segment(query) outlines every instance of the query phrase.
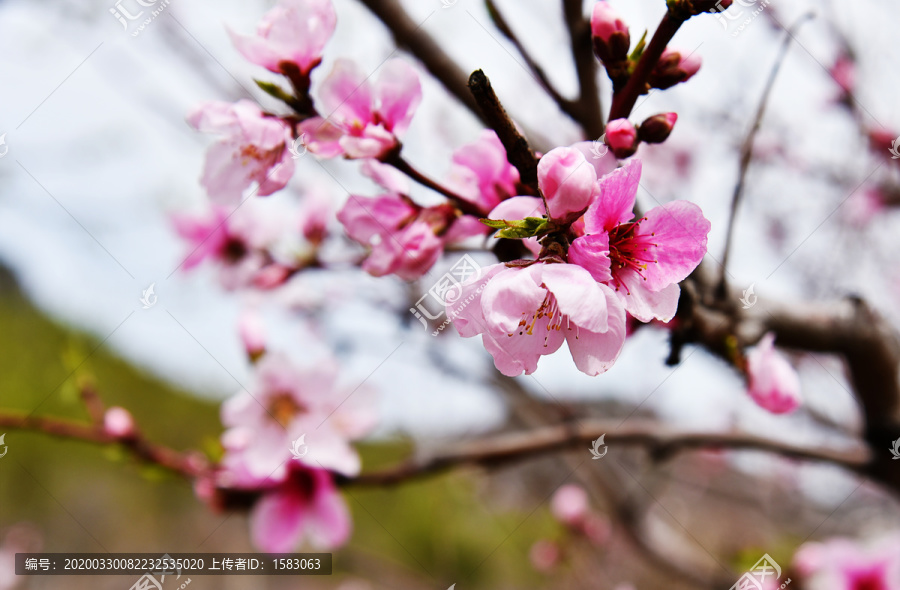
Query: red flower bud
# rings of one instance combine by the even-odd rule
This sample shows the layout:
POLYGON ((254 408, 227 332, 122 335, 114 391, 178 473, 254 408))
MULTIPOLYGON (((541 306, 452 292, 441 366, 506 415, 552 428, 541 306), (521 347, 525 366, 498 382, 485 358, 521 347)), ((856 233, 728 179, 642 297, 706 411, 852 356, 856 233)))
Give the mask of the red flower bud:
POLYGON ((648 118, 640 125, 638 132, 638 138, 642 141, 648 143, 662 143, 669 137, 677 120, 678 116, 675 112, 672 112, 655 115, 648 118))

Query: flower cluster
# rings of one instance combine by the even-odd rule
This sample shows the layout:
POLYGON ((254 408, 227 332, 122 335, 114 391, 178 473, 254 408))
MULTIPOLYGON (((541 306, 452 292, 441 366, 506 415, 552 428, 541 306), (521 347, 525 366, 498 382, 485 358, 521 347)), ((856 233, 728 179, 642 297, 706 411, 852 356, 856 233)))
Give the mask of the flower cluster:
MULTIPOLYGON (((464 338, 481 334, 486 348, 492 355, 497 369, 509 376, 536 371, 539 357, 556 352, 565 340, 579 370, 592 376, 608 371, 621 352, 626 336, 626 312, 640 321, 670 321, 676 313, 681 282, 695 269, 705 254, 710 224, 697 206, 684 200, 653 208, 638 220, 633 213, 641 172, 639 159, 598 179, 596 171, 577 148, 556 148, 542 158, 538 167, 539 183, 548 215, 535 232, 543 231, 537 260, 498 264, 484 269, 480 277, 463 285, 463 298, 473 294, 475 302, 456 315, 456 327, 464 338)), ((517 197, 516 202, 524 211, 543 212, 543 203, 536 197, 517 197)), ((502 220, 495 226, 518 229, 516 222, 502 220)))

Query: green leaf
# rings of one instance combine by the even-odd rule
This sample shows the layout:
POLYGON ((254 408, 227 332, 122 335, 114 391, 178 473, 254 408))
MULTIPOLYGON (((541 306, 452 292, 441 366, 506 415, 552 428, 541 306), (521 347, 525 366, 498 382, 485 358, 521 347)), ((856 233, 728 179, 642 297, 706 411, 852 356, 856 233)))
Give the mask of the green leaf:
POLYGON ((543 217, 528 217, 521 220, 499 220, 481 219, 481 222, 489 227, 500 230, 495 237, 499 238, 520 239, 537 236, 548 232, 550 227, 547 219, 543 217))
POLYGON ((648 33, 646 29, 641 38, 635 47, 635 48, 629 57, 629 60, 634 61, 638 61, 642 55, 646 45, 646 40, 648 33))
POLYGON ((258 87, 271 96, 288 104, 296 102, 296 98, 275 83, 258 80, 254 80, 258 87))

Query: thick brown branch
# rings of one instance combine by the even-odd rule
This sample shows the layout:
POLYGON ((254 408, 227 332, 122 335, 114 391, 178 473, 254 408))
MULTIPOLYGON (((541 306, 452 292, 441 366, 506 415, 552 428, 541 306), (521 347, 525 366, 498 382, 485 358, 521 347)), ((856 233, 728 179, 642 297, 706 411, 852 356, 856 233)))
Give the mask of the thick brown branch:
POLYGON ((521 182, 537 191, 537 167, 538 161, 528 144, 527 140, 521 135, 504 109, 492 87, 490 81, 482 70, 476 70, 470 76, 468 85, 475 100, 484 116, 488 126, 494 130, 507 151, 508 160, 519 172, 521 182))
POLYGON ((668 431, 656 423, 641 424, 621 427, 611 422, 594 421, 538 428, 465 443, 453 449, 425 459, 412 461, 383 471, 368 473, 341 482, 347 485, 391 485, 442 472, 461 465, 495 466, 534 457, 543 454, 582 446, 587 458, 592 441, 605 434, 605 443, 610 446, 623 445, 639 445, 645 447, 658 459, 666 458, 685 450, 706 448, 729 449, 749 449, 770 452, 792 458, 829 462, 856 470, 862 469, 869 459, 866 450, 843 450, 814 449, 773 441, 769 439, 741 433, 696 433, 668 431))

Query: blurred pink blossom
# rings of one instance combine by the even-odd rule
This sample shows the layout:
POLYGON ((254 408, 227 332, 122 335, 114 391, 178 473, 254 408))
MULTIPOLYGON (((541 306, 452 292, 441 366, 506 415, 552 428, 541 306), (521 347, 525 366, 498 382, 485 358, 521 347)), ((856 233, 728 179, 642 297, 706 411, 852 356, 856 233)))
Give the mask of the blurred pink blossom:
POLYGON ((543 539, 537 541, 533 544, 529 553, 529 559, 533 568, 537 571, 543 573, 547 573, 551 571, 560 563, 561 557, 561 552, 559 546, 552 541, 543 539))
POLYGON ((551 500, 551 511, 555 518, 564 524, 571 525, 581 524, 589 512, 589 503, 587 493, 582 487, 572 484, 568 484, 559 488, 554 494, 551 500))
MULTIPOLYGON (((328 362, 321 362, 313 367, 299 369, 284 354, 268 353, 256 364, 256 384, 247 391, 242 391, 224 403, 221 410, 222 420, 227 429, 222 436, 222 443, 227 452, 221 464, 226 468, 221 484, 231 487, 252 487, 264 480, 281 481, 287 477, 289 464, 295 460, 312 468, 323 468, 351 476, 360 472, 360 458, 349 442, 367 434, 376 423, 375 410, 342 403, 347 394, 337 387, 337 366, 328 362), (303 435, 309 451, 301 457, 292 458, 291 450, 293 442, 303 435)), ((365 391, 353 394, 356 401, 364 400, 365 391)))
POLYGON ((489 212, 504 200, 516 194, 516 190, 519 179, 518 170, 508 162, 506 150, 493 130, 484 130, 476 142, 463 146, 454 152, 449 177, 445 185, 469 201, 479 206, 485 213, 489 212))
POLYGON ((246 353, 251 360, 258 360, 266 351, 265 332, 262 319, 255 310, 245 310, 240 314, 238 327, 240 337, 246 353))
POLYGON ((804 579, 804 588, 811 590, 900 590, 900 535, 894 534, 866 544, 843 538, 837 538, 822 542, 810 542, 803 545, 793 557, 793 566, 804 579))
POLYGON ((249 61, 276 73, 289 73, 294 65, 304 76, 321 61, 321 55, 324 47, 334 31, 336 19, 333 7, 330 0, 280 0, 276 6, 269 10, 259 22, 255 36, 244 36, 228 30, 235 46, 249 61))
POLYGON ((327 115, 308 119, 299 125, 299 134, 307 136, 306 145, 310 151, 323 157, 372 158, 383 159, 399 147, 399 138, 404 135, 422 98, 420 81, 414 68, 401 59, 391 59, 383 65, 374 84, 370 84, 365 73, 352 61, 341 59, 336 62, 332 71, 319 87, 320 111, 327 115))
POLYGON ((235 204, 241 201, 244 191, 254 183, 258 184, 257 195, 266 196, 284 188, 294 173, 295 165, 287 146, 292 140, 291 130, 278 118, 265 116, 257 104, 247 99, 233 104, 221 102, 204 102, 188 115, 187 120, 190 125, 201 132, 219 135, 220 139, 209 148, 201 181, 213 201, 222 204, 235 204))

